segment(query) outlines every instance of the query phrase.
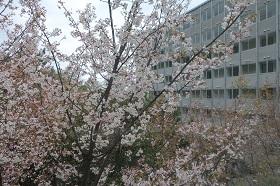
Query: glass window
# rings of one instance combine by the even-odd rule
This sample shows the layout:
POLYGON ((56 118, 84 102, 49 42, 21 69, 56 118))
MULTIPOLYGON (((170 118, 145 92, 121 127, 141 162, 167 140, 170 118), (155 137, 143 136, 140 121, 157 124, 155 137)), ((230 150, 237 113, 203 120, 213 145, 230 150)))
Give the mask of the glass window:
POLYGON ((242 65, 242 70, 243 74, 251 74, 256 73, 256 64, 244 64, 246 65, 242 65))
POLYGON ((207 90, 207 98, 212 98, 212 91, 211 90, 207 90))
POLYGON ((169 61, 168 63, 168 67, 172 67, 172 61, 169 61))
POLYGON ((224 98, 224 90, 222 89, 220 90, 219 91, 219 98, 224 98))
POLYGON ((214 98, 218 98, 219 96, 219 91, 217 90, 213 90, 213 96, 214 98))
POLYGON ((238 76, 239 74, 239 68, 240 67, 236 66, 234 67, 233 68, 233 76, 238 76))
POLYGON ((256 64, 250 64, 248 65, 249 69, 248 73, 251 74, 256 73, 256 64))
POLYGON ((219 14, 219 4, 218 3, 214 5, 213 8, 213 15, 216 16, 219 14))
POLYGON ((200 18, 199 14, 194 14, 193 17, 193 21, 196 23, 194 24, 199 24, 200 22, 200 18))
POLYGON ((269 33, 268 36, 268 45, 272 45, 272 44, 276 43, 276 32, 271 32, 273 33, 269 33))
POLYGON ((254 38, 252 39, 250 39, 249 42, 249 49, 257 48, 256 47, 256 39, 254 38))
POLYGON ((242 70, 243 74, 248 74, 249 70, 249 69, 248 65, 242 65, 242 70))
POLYGON ((196 90, 195 92, 196 94, 196 98, 200 98, 200 90, 196 90))
POLYGON ((262 47, 266 46, 266 35, 262 35, 261 37, 260 35, 260 46, 262 47))
POLYGON ((244 41, 242 41, 242 50, 244 51, 249 49, 248 41, 246 40, 244 41))
POLYGON ((266 7, 265 6, 263 7, 259 10, 260 19, 261 21, 265 19, 266 19, 266 7))
POLYGON ((212 39, 211 38, 211 29, 207 29, 203 31, 202 34, 202 40, 205 41, 212 39))
POLYGON ((202 90, 202 91, 201 95, 202 93, 202 98, 207 98, 207 94, 206 90, 202 90))
POLYGON ((211 8, 208 8, 207 11, 207 19, 211 19, 211 8))
POLYGON ((233 90, 232 94, 233 92, 232 98, 234 99, 238 98, 239 94, 239 90, 237 89, 233 89, 233 90))
POLYGON ((260 21, 264 20, 273 16, 276 15, 276 1, 274 0, 270 1, 272 0, 268 1, 265 1, 264 6, 261 7, 259 11, 260 17, 260 21))
POLYGON ((208 70, 207 73, 207 79, 211 79, 211 70, 208 70))
POLYGON ((232 99, 232 89, 228 89, 228 95, 229 99, 232 99))
POLYGON ((203 21, 207 21, 207 20, 211 19, 211 9, 209 8, 207 8, 203 10, 201 14, 202 14, 202 19, 203 21))
POLYGON ((183 24, 183 28, 184 30, 190 28, 190 24, 191 26, 190 22, 185 23, 183 24))
POLYGON ((219 78, 225 77, 224 76, 224 68, 220 68, 219 71, 219 78))
POLYGON ((211 30, 209 28, 207 31, 207 40, 210 40, 211 38, 211 30))
POLYGON ((266 88, 264 89, 263 89, 259 92, 261 92, 261 98, 264 99, 272 99, 276 97, 276 88, 266 88))
POLYGON ((191 93, 193 98, 195 98, 195 94, 196 96, 195 91, 192 91, 191 93))
POLYGON ((213 34, 214 38, 218 36, 221 32, 219 31, 221 31, 220 26, 221 25, 216 25, 213 29, 213 34))
POLYGON ((276 72, 276 60, 271 60, 269 61, 268 62, 268 72, 276 72))
POLYGON ((230 78, 232 75, 232 67, 228 67, 227 69, 227 73, 230 78))
POLYGON ((206 71, 204 71, 203 74, 203 79, 206 79, 207 75, 206 76, 206 71))
POLYGON ((214 71, 214 78, 218 78, 219 76, 219 71, 220 70, 216 69, 214 71))
POLYGON ((276 1, 270 1, 272 2, 268 2, 267 5, 267 18, 269 18, 275 15, 276 15, 276 1))
POLYGON ((172 81, 172 76, 165 76, 165 82, 168 83, 172 81))
POLYGON ((244 97, 247 98, 252 99, 256 98, 256 89, 243 89, 242 92, 244 97))
POLYGON ((223 13, 224 11, 224 1, 223 0, 219 2, 219 14, 223 13))
POLYGON ((229 99, 234 99, 238 98, 239 92, 239 90, 237 89, 228 89, 228 95, 229 99))
POLYGON ((266 62, 261 62, 259 63, 260 67, 260 73, 266 73, 267 69, 266 71, 267 68, 267 66, 266 62))
POLYGON ((239 51, 239 43, 234 43, 233 48, 233 53, 238 53, 239 51))
POLYGON ((250 49, 252 49, 256 47, 256 38, 252 38, 252 39, 242 41, 242 50, 244 51, 250 49))

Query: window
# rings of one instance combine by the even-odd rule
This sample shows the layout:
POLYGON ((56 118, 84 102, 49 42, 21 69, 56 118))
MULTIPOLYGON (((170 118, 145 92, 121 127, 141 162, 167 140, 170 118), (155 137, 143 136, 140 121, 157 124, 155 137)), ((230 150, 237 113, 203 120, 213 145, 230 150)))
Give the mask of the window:
POLYGON ((224 76, 224 68, 220 68, 219 71, 219 78, 225 77, 224 76))
POLYGON ((264 88, 266 89, 261 89, 260 94, 261 94, 261 98, 264 99, 272 99, 276 97, 276 88, 264 88))
POLYGON ((214 74, 214 78, 223 78, 224 76, 224 68, 219 68, 221 69, 217 69, 213 70, 214 74))
POLYGON ((166 61, 165 63, 165 67, 168 68, 168 67, 172 67, 172 61, 166 61))
POLYGON ((211 70, 207 70, 206 73, 206 77, 207 79, 211 79, 212 78, 211 75, 211 70))
POLYGON ((217 3, 213 6, 213 15, 216 16, 222 14, 224 11, 224 4, 223 0, 217 3))
POLYGON ((191 38, 193 43, 200 43, 200 35, 201 34, 197 33, 193 35, 192 36, 191 38))
POLYGON ((262 47, 266 46, 266 35, 262 35, 261 37, 260 35, 260 47, 262 47))
POLYGON ((233 48, 233 53, 238 53, 239 51, 239 43, 234 43, 233 48))
POLYGON ((222 89, 223 90, 219 90, 219 98, 224 98, 224 90, 222 89))
POLYGON ((213 29, 213 37, 215 38, 220 34, 221 34, 223 30, 221 26, 221 24, 219 24, 215 25, 215 27, 213 29))
POLYGON ((244 41, 242 41, 242 50, 244 51, 249 49, 249 47, 248 43, 249 45, 248 40, 244 41))
POLYGON ((228 89, 228 95, 229 99, 234 99, 238 98, 239 94, 239 90, 237 89, 228 89))
POLYGON ((233 89, 233 96, 232 94, 233 99, 234 99, 238 98, 239 94, 239 90, 237 89, 233 89))
POLYGON ((213 8, 213 15, 215 16, 219 15, 219 8, 218 3, 214 5, 213 8))
POLYGON ((200 22, 200 16, 199 15, 201 14, 194 14, 192 17, 192 19, 194 23, 195 24, 199 24, 200 22))
POLYGON ((269 60, 268 63, 267 67, 268 65, 268 72, 276 72, 276 60, 269 60))
POLYGON ((195 98, 200 98, 200 90, 193 90, 192 93, 192 97, 195 98))
POLYGON ((242 23, 244 21, 247 20, 248 20, 254 23, 256 22, 256 15, 255 10, 254 10, 251 9, 247 10, 242 14, 240 18, 242 23))
POLYGON ((238 76, 239 74, 239 68, 240 67, 236 66, 232 68, 233 70, 233 76, 238 76))
POLYGON ((185 30, 189 28, 190 28, 191 24, 192 23, 188 22, 183 24, 183 29, 185 30))
POLYGON ((196 97, 196 95, 195 91, 191 91, 191 97, 194 98, 196 97))
POLYGON ((249 49, 257 48, 256 47, 256 39, 254 38, 252 39, 250 39, 249 42, 249 49))
POLYGON ((202 98, 207 98, 207 91, 205 90, 201 90, 202 98))
POLYGON ((271 45, 276 43, 276 32, 273 32, 263 35, 260 36, 260 47, 265 47, 263 46, 271 45))
POLYGON ((266 73, 267 71, 267 66, 266 62, 261 62, 259 63, 260 69, 260 73, 266 73))
POLYGON ((276 0, 272 0, 270 1, 265 1, 264 5, 260 7, 259 12, 259 17, 260 21, 267 19, 275 15, 276 15, 276 0))
POLYGON ((270 60, 268 61, 264 61, 259 63, 260 71, 260 73, 265 73, 270 72, 268 73, 272 72, 276 72, 276 60, 270 60))
POLYGON ((276 43, 276 32, 271 32, 273 33, 270 33, 267 35, 268 39, 267 38, 268 42, 268 45, 272 45, 272 44, 276 43))
POLYGON ((219 90, 213 90, 213 98, 218 98, 219 96, 219 90))
POLYGON ((218 69, 216 69, 212 72, 214 72, 214 78, 218 78, 218 69))
POLYGON ((209 8, 207 8, 203 10, 201 14, 202 18, 203 21, 207 21, 207 20, 211 19, 211 9, 209 8))
POLYGON ((243 51, 255 48, 256 46, 256 38, 251 38, 253 39, 249 39, 242 41, 242 51, 243 51))
POLYGON ((207 96, 208 100, 210 98, 212 98, 212 91, 210 90, 205 91, 207 92, 207 96))
POLYGON ((227 69, 227 73, 229 77, 236 76, 240 75, 239 74, 239 66, 235 66, 233 67, 228 67, 227 69))
POLYGON ((220 98, 218 99, 224 98, 224 90, 222 89, 217 89, 213 90, 213 98, 220 98))
POLYGON ((211 29, 205 29, 202 33, 202 41, 206 41, 211 39, 211 29))
POLYGON ((270 2, 267 2, 267 18, 269 18, 275 15, 276 15, 276 1, 274 0, 270 2))
POLYGON ((164 68, 164 62, 162 62, 158 64, 158 69, 160 69, 164 68))
POLYGON ((172 76, 165 76, 165 83, 168 83, 172 81, 172 76))
POLYGON ((195 90, 196 98, 200 98, 200 90, 195 90))
POLYGON ((259 10, 260 20, 261 21, 266 19, 266 6, 263 7, 259 10))
POLYGON ((244 89, 243 88, 242 93, 245 98, 254 99, 256 98, 256 89, 244 89))
POLYGON ((232 67, 228 67, 227 70, 228 75, 229 77, 233 76, 232 71, 232 67))
POLYGON ((222 0, 220 1, 218 7, 219 5, 219 14, 222 14, 224 11, 224 6, 225 8, 224 1, 222 0))
POLYGON ((152 66, 152 70, 157 70, 157 65, 153 65, 155 66, 152 66))
POLYGON ((256 64, 255 63, 253 64, 248 64, 242 65, 242 73, 245 74, 251 74, 256 73, 256 64))

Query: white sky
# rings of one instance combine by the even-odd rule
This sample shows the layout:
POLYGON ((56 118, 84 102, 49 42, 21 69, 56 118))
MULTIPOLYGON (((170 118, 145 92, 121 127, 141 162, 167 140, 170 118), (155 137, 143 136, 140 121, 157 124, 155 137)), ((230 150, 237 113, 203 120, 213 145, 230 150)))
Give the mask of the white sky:
MULTIPOLYGON (((42 0, 43 5, 46 7, 47 13, 47 20, 46 24, 50 31, 55 28, 60 28, 65 35, 66 39, 66 40, 62 41, 61 46, 61 50, 64 52, 69 53, 73 51, 78 43, 73 39, 69 36, 70 31, 69 33, 70 28, 68 25, 68 21, 64 16, 63 11, 57 7, 57 0, 42 0)), ((82 9, 86 6, 87 3, 92 3, 96 8, 96 13, 98 17, 106 17, 107 15, 107 9, 104 9, 104 3, 99 0, 64 0, 65 3, 67 8, 69 8, 72 12, 76 12, 77 10, 82 9)), ((207 0, 191 0, 190 9, 206 1, 207 0)), ((116 17, 119 15, 113 15, 116 17)), ((115 20, 115 24, 119 24, 116 22, 115 20)), ((114 19, 117 20, 119 19, 114 19)))

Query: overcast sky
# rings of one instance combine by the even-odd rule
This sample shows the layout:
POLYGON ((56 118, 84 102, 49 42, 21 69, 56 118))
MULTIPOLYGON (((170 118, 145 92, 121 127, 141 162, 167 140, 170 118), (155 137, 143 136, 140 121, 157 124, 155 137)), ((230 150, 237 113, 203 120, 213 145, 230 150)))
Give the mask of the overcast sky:
MULTIPOLYGON (((62 29, 62 31, 65 35, 67 39, 67 40, 63 41, 61 46, 61 50, 68 53, 72 52, 74 48, 75 48, 77 44, 74 40, 69 37, 69 33, 70 27, 68 26, 68 22, 65 18, 62 10, 57 8, 57 0, 42 0, 44 6, 46 7, 47 11, 47 23, 46 21, 47 26, 50 30, 57 27, 58 28, 62 29)), ((100 2, 100 0, 64 0, 65 4, 66 2, 66 7, 67 7, 73 12, 74 12, 85 7, 87 3, 92 3, 96 8, 96 12, 97 16, 102 17, 106 17, 107 15, 107 10, 108 9, 104 10, 104 2, 100 2)), ((193 8, 206 1, 207 0, 192 0, 189 9, 193 8)), ((115 18, 119 15, 114 15, 115 18)), ((119 24, 116 21, 115 24, 119 24)), ((117 20, 119 19, 114 19, 117 20)))

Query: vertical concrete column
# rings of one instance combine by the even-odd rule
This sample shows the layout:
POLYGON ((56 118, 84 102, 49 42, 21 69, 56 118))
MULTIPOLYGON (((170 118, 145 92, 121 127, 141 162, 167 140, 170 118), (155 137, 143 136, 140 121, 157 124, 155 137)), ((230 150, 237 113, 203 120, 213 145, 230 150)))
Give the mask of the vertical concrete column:
POLYGON ((279 83, 280 79, 279 81, 280 65, 280 63, 279 56, 280 58, 279 51, 280 48, 279 47, 280 42, 279 41, 279 18, 280 14, 279 9, 280 4, 279 0, 276 0, 276 33, 277 53, 277 57, 276 62, 277 60, 276 69, 277 74, 276 77, 277 78, 276 81, 277 85, 276 88, 277 96, 276 94, 277 104, 277 111, 279 111, 279 93, 280 95, 279 83))
POLYGON ((256 60, 256 79, 257 77, 256 82, 256 96, 259 97, 260 97, 260 87, 259 78, 260 74, 259 57, 260 44, 259 39, 259 32, 260 34, 259 25, 259 19, 258 8, 259 4, 258 0, 255 0, 256 5, 255 9, 257 17, 256 18, 256 55, 257 53, 256 60))

